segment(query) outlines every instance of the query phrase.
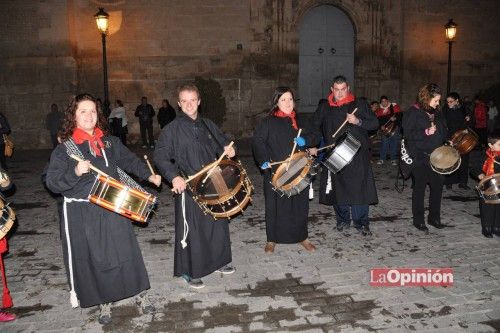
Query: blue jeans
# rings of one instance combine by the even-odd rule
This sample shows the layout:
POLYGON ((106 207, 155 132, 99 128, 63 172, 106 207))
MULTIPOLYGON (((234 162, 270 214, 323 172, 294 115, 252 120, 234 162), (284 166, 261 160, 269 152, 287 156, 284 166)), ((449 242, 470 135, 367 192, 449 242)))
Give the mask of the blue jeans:
POLYGON ((396 160, 397 158, 397 150, 399 146, 398 144, 400 139, 399 135, 397 134, 392 135, 394 136, 388 137, 383 136, 382 138, 380 152, 380 160, 384 161, 385 160, 388 153, 389 153, 391 161, 392 160, 396 160))
POLYGON ((333 206, 336 214, 337 226, 343 225, 346 226, 350 226, 351 214, 353 222, 355 228, 360 228, 364 226, 369 226, 369 220, 368 216, 369 210, 369 205, 338 205, 334 204, 333 206))

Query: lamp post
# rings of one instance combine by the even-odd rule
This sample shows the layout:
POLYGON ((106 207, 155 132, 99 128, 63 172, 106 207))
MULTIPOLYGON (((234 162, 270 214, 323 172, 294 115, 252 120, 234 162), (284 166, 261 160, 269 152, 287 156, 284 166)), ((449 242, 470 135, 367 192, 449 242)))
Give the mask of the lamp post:
POLYGON ((103 8, 99 8, 99 10, 94 16, 98 29, 101 34, 102 40, 102 48, 103 52, 102 53, 103 71, 104 89, 104 94, 103 111, 107 118, 109 114, 108 110, 110 104, 109 100, 108 81, 107 68, 106 45, 106 37, 108 32, 109 14, 105 12, 103 8))
POLYGON ((451 70, 452 48, 452 44, 457 32, 457 24, 453 22, 453 19, 449 19, 448 23, 444 26, 445 28, 445 32, 448 45, 449 45, 448 50, 448 62, 447 83, 447 95, 450 91, 451 77, 451 70))

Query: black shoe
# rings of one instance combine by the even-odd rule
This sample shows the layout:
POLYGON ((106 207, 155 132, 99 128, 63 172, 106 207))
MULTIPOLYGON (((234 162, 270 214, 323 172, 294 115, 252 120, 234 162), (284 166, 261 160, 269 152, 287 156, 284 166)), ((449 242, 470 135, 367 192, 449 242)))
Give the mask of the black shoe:
POLYGON ((337 224, 336 229, 338 229, 336 230, 340 232, 342 231, 350 228, 350 224, 342 223, 341 224, 337 224))
POLYGON ((466 184, 459 184, 458 187, 465 190, 469 190, 471 188, 466 184))
POLYGON ((364 236, 371 236, 372 234, 368 225, 366 225, 361 228, 361 234, 364 236))
POLYGON ((429 230, 425 224, 418 225, 414 224, 415 228, 419 229, 417 230, 428 232, 428 230, 429 230))
POLYGON ((500 228, 494 228, 492 232, 493 235, 500 237, 500 228))
POLYGON ((491 230, 488 230, 483 228, 482 231, 483 236, 487 238, 493 238, 493 236, 491 232, 491 230))
POLYGON ((449 190, 451 190, 453 188, 451 184, 447 184, 449 185, 446 185, 446 189, 449 190))
POLYGON ((441 223, 440 221, 435 221, 437 222, 428 222, 428 224, 438 229, 442 229, 446 227, 446 225, 441 223))

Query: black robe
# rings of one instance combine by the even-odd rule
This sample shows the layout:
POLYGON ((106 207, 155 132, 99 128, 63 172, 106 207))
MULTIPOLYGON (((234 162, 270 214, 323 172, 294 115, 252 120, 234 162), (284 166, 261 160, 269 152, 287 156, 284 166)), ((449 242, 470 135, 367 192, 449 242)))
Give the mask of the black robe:
MULTIPOLYGON (((300 193, 290 197, 282 195, 274 191, 271 182, 273 173, 280 166, 278 164, 271 169, 263 170, 264 178, 265 213, 267 241, 278 243, 298 243, 308 238, 308 231, 307 227, 309 206, 308 191, 308 187, 300 193)), ((293 140, 297 135, 298 131, 294 129, 290 118, 282 118, 274 116, 269 116, 262 120, 255 130, 253 138, 253 151, 255 159, 260 166, 267 161, 280 161, 286 159, 291 153, 293 146, 293 140)))
MULTIPOLYGON (((334 141, 332 136, 346 119, 346 114, 351 112, 356 108, 358 108, 355 116, 362 121, 361 125, 353 125, 348 123, 341 132, 349 131, 362 145, 351 162, 336 174, 331 174, 332 188, 327 195, 326 188, 328 176, 328 168, 322 167, 320 186, 320 203, 328 205, 334 204, 341 205, 353 205, 374 204, 378 203, 378 198, 372 169, 370 164, 368 131, 374 130, 378 128, 378 120, 375 114, 369 110, 367 103, 363 100, 355 99, 355 101, 338 107, 330 106, 327 100, 318 106, 311 123, 310 135, 306 135, 307 141, 314 145, 319 144, 322 137, 325 145, 331 145, 334 141)), ((330 151, 328 151, 325 158, 330 157, 330 151)), ((337 138, 342 134, 337 134, 337 138)))
MULTIPOLYGON (((199 278, 205 276, 226 265, 232 261, 228 219, 215 219, 210 215, 205 215, 198 205, 192 198, 190 192, 185 190, 185 208, 186 218, 189 228, 186 248, 182 248, 181 241, 183 237, 184 223, 182 208, 182 195, 175 195, 175 241, 174 276, 180 276, 186 274, 193 278, 199 278)), ((223 154, 223 146, 229 145, 229 141, 216 125, 212 121, 199 117, 194 121, 183 113, 162 129, 155 149, 154 160, 164 178, 170 182, 182 172, 186 176, 192 175, 199 171, 205 166, 217 159, 218 155, 223 154)))
MULTIPOLYGON (((89 307, 94 305, 112 302, 133 296, 150 287, 149 281, 139 246, 130 220, 116 213, 89 202, 83 202, 73 201, 66 204, 70 240, 71 244, 73 274, 76 293, 81 307, 89 307)), ((64 144, 59 144, 52 152, 46 176, 46 185, 53 192, 60 193, 66 198, 87 199, 89 195, 96 176, 91 172, 78 177, 75 173, 76 161, 69 157, 64 144)), ((109 165, 107 168, 103 156, 94 157, 90 152, 88 142, 77 145, 84 157, 96 167, 118 180, 117 166, 126 171, 135 174, 143 179, 147 179, 150 174, 144 163, 121 143, 118 138, 111 136, 102 137, 109 165)), ((66 239, 66 233, 65 228, 62 237, 65 262, 68 271, 66 239)))

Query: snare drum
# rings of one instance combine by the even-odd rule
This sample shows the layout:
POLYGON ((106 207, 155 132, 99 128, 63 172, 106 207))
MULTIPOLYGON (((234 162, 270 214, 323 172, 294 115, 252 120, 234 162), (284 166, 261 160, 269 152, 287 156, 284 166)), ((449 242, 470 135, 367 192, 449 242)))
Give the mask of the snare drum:
POLYGON ((317 172, 316 166, 313 165, 314 159, 305 152, 298 152, 293 154, 289 163, 285 162, 278 167, 272 178, 271 184, 273 185, 273 189, 277 192, 290 197, 298 194, 308 187, 311 182, 312 178, 317 172), (286 169, 288 164, 288 170, 286 169))
POLYGON ((1 213, 0 222, 0 239, 3 239, 12 227, 16 216, 15 212, 13 210, 7 203, 7 206, 1 197, 0 200, 0 215, 1 213))
POLYGON ((148 217, 155 205, 156 201, 156 197, 149 193, 140 191, 129 187, 112 178, 100 175, 96 177, 89 196, 89 201, 102 207, 112 211, 138 222, 145 223, 148 217))
POLYGON ((460 155, 466 154, 473 150, 476 145, 477 145, 479 138, 475 132, 468 128, 469 129, 460 130, 454 133, 451 138, 452 146, 457 149, 460 155))
POLYGON ((486 177, 482 179, 476 188, 478 192, 480 197, 484 200, 485 203, 490 204, 500 204, 500 172, 486 177))
POLYGON ((436 172, 440 174, 450 174, 456 171, 460 166, 461 162, 461 158, 459 153, 456 149, 448 145, 444 145, 437 148, 431 153, 430 158, 430 164, 432 169, 436 172))
POLYGON ((251 195, 253 191, 253 186, 245 170, 239 161, 236 162, 229 159, 225 159, 220 162, 210 174, 204 183, 203 181, 212 168, 212 165, 208 165, 200 175, 187 184, 192 194, 194 200, 200 207, 205 214, 211 214, 215 219, 220 218, 229 218, 243 211, 251 200, 251 195))
POLYGON ((327 159, 322 162, 334 175, 340 171, 351 162, 358 151, 361 145, 359 141, 350 133, 346 133, 338 139, 335 147, 327 158, 327 159))

